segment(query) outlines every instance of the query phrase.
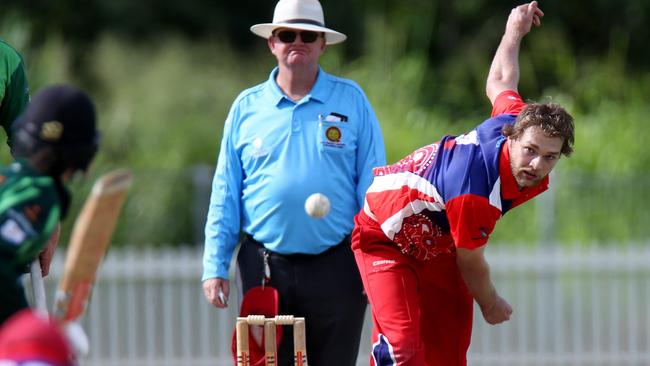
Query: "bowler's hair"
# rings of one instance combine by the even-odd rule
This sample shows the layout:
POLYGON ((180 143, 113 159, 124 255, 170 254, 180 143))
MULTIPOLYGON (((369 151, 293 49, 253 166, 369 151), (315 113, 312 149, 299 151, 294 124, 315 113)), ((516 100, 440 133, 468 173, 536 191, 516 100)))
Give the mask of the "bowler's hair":
POLYGON ((526 129, 533 126, 537 126, 542 129, 546 136, 551 137, 559 137, 563 139, 563 143, 561 153, 568 157, 573 152, 574 136, 574 127, 573 118, 564 108, 557 104, 553 103, 530 103, 519 114, 516 119, 514 125, 509 124, 503 125, 502 134, 515 140, 521 137, 526 129))

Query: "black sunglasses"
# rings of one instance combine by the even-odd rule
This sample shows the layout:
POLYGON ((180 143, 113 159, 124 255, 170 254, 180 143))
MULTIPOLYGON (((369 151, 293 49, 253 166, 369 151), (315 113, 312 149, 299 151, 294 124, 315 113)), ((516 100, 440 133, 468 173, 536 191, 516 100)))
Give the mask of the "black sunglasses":
POLYGON ((274 34, 281 42, 286 43, 293 43, 299 33, 301 39, 303 43, 312 43, 316 41, 321 34, 321 33, 310 31, 302 31, 298 32, 291 30, 284 30, 278 32, 274 34))

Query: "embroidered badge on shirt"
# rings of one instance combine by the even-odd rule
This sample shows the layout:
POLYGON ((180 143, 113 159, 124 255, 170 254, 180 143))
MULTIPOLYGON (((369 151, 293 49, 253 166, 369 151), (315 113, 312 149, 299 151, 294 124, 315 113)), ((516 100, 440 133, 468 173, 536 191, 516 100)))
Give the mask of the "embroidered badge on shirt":
POLYGON ((326 147, 331 148, 335 148, 340 149, 345 147, 345 143, 342 141, 343 137, 343 131, 337 126, 334 125, 330 126, 323 126, 326 128, 320 133, 324 134, 321 144, 326 147))
POLYGON ((323 147, 342 149, 346 145, 343 141, 343 134, 344 130, 342 130, 343 126, 347 125, 348 117, 344 115, 334 112, 332 112, 324 118, 322 114, 318 115, 320 133, 322 137, 319 140, 323 147), (342 124, 343 121, 347 124, 342 124))
POLYGON ((341 139, 342 133, 341 135, 341 131, 338 127, 334 126, 328 127, 325 133, 327 139, 331 142, 339 143, 341 139))
POLYGON ((252 145, 253 149, 252 156, 255 158, 262 157, 268 155, 270 151, 268 147, 264 147, 264 142, 262 138, 261 137, 257 137, 253 140, 252 145))
POLYGON ((5 241, 15 245, 21 244, 26 238, 26 234, 16 221, 12 220, 13 219, 8 219, 0 228, 0 235, 5 241))

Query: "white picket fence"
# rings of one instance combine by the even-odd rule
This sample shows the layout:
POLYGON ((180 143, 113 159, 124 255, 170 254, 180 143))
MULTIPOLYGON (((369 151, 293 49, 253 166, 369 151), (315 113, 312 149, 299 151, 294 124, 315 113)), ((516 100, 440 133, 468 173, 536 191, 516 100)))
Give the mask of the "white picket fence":
MULTIPOLYGON (((469 361, 469 365, 520 366, 590 365, 650 365, 650 245, 625 246, 624 250, 604 249, 594 246, 563 250, 545 248, 532 251, 512 250, 513 246, 492 244, 487 253, 493 273, 493 279, 501 293, 514 307, 512 320, 500 326, 487 326, 477 310, 469 361)), ((230 350, 230 344, 236 312, 235 305, 224 311, 210 307, 203 297, 200 283, 201 249, 163 250, 111 250, 104 264, 83 324, 90 338, 90 355, 80 363, 89 366, 122 366, 233 365, 230 350)), ((62 267, 61 256, 55 258, 52 274, 46 280, 50 305, 62 267)), ((368 311, 358 365, 368 365, 370 321, 368 311)), ((235 296, 230 304, 239 301, 235 296)))

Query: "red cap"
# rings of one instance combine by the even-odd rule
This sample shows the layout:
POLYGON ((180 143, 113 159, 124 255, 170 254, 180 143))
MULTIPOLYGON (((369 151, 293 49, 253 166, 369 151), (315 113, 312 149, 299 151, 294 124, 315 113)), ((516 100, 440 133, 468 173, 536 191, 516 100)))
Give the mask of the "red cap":
POLYGON ((0 330, 0 360, 25 361, 38 361, 50 364, 54 366, 74 366, 71 350, 62 331, 57 325, 38 315, 28 308, 15 314, 4 322, 0 330))

